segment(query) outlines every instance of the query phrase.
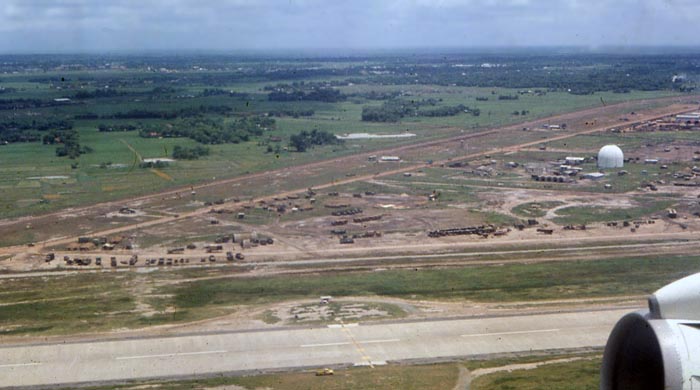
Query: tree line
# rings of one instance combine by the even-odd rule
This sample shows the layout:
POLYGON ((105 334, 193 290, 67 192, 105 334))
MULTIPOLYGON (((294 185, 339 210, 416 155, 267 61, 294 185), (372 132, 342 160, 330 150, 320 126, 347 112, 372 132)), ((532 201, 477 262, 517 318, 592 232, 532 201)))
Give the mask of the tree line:
POLYGON ((67 157, 71 159, 76 159, 82 154, 89 153, 94 150, 88 146, 81 145, 79 141, 79 132, 71 127, 70 129, 53 129, 41 138, 44 145, 59 145, 55 151, 56 157, 67 157))
POLYGON ((42 133, 52 130, 68 130, 73 128, 73 123, 67 120, 61 119, 38 120, 36 119, 8 119, 0 120, 0 142, 4 143, 27 142, 39 142, 42 138, 42 133))
POLYGON ((298 101, 316 101, 334 103, 346 100, 347 96, 341 93, 339 90, 330 88, 320 88, 307 91, 296 89, 281 89, 273 91, 268 94, 268 100, 271 101, 283 102, 298 101))
POLYGON ((432 117, 453 116, 462 113, 468 113, 474 116, 479 116, 481 111, 477 108, 471 108, 462 104, 454 106, 446 106, 431 108, 420 108, 427 106, 436 106, 438 101, 434 99, 414 100, 409 101, 404 99, 393 99, 385 101, 380 107, 372 106, 367 106, 363 107, 361 117, 362 121, 381 122, 396 122, 407 116, 421 116, 432 117))
POLYGON ((294 147, 296 151, 303 152, 315 146, 330 145, 342 144, 344 141, 339 139, 333 134, 329 132, 315 129, 311 131, 304 130, 297 134, 292 135, 290 138, 290 146, 294 147))
POLYGON ((195 160, 201 157, 210 155, 210 148, 198 145, 193 147, 184 147, 179 145, 175 145, 172 152, 172 158, 180 160, 195 160))
POLYGON ((222 119, 204 118, 187 118, 179 119, 166 125, 161 125, 157 126, 153 125, 143 127, 139 132, 140 136, 145 138, 164 137, 182 137, 189 138, 197 142, 204 144, 212 144, 237 143, 249 141, 253 136, 261 136, 265 130, 273 129, 275 126, 275 120, 264 116, 251 116, 238 119, 230 123, 225 123, 222 119))

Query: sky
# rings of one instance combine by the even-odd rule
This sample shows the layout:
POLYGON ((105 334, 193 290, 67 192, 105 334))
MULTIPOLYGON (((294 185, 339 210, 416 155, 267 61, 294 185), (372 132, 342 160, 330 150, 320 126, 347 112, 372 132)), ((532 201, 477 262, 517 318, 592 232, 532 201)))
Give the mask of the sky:
POLYGON ((208 51, 362 49, 460 48, 558 46, 579 46, 591 48, 606 46, 698 46, 700 0, 1 0, 0 5, 0 53, 94 52, 115 51, 208 51))

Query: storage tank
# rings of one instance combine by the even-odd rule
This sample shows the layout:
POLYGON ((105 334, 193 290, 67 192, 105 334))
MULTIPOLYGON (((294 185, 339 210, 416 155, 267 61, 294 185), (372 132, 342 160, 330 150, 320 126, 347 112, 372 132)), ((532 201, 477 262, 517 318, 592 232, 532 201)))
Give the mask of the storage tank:
POLYGON ((597 166, 604 169, 609 168, 619 168, 623 167, 623 163, 624 157, 622 150, 618 146, 614 145, 606 145, 599 150, 597 161, 597 166))

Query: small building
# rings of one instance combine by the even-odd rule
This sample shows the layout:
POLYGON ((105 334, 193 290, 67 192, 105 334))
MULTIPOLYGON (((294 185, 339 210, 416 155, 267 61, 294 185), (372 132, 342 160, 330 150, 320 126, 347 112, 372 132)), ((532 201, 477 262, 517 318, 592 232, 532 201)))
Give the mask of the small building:
POLYGON ((578 165, 580 165, 584 163, 585 159, 584 157, 574 157, 568 156, 570 157, 566 157, 565 160, 566 164, 573 166, 578 165))
POLYGON ((251 238, 251 234, 248 232, 236 232, 232 234, 232 241, 235 243, 240 243, 244 240, 249 239, 251 238))
POLYGON ((684 114, 680 114, 675 117, 677 122, 696 121, 700 121, 700 112, 692 112, 694 113, 684 114))
POLYGON ((559 169, 560 172, 563 172, 569 170, 577 170, 579 171, 583 169, 584 168, 579 167, 575 167, 571 165, 565 164, 561 164, 558 169, 559 169))
POLYGON ((660 161, 657 159, 645 159, 644 162, 646 164, 656 164, 660 161))
POLYGON ((590 173, 586 173, 581 176, 585 179, 594 180, 598 180, 603 178, 604 176, 605 178, 605 174, 600 172, 594 172, 590 173))

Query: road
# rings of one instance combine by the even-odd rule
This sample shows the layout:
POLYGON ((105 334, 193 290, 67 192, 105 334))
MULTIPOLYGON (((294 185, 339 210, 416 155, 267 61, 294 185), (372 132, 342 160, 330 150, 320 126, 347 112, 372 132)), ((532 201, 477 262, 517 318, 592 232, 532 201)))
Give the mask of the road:
POLYGON ((611 328, 619 318, 630 310, 615 310, 477 318, 367 324, 337 324, 324 327, 257 330, 253 331, 192 334, 169 337, 10 346, 0 347, 0 387, 14 387, 105 382, 132 379, 181 377, 259 370, 289 369, 302 367, 340 365, 381 365, 391 361, 477 356, 506 353, 604 346, 611 328))

